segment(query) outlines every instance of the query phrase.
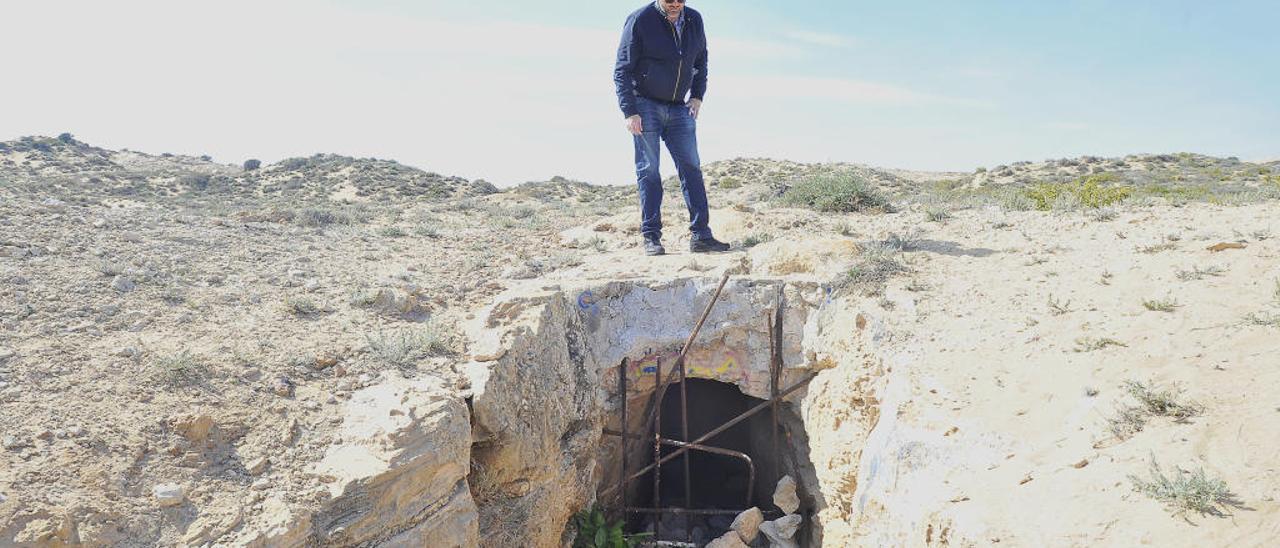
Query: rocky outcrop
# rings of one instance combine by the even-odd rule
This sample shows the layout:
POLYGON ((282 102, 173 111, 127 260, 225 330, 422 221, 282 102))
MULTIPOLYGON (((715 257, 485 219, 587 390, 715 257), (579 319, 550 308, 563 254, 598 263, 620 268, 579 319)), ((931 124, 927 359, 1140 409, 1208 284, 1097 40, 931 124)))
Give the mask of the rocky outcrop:
POLYGON ((318 544, 333 546, 411 546, 470 547, 478 543, 478 515, 466 481, 470 457, 470 430, 466 405, 433 378, 417 381, 397 379, 356 392, 348 404, 339 444, 332 445, 312 472, 327 488, 330 497, 316 512, 302 513, 270 499, 265 504, 262 514, 235 543, 250 546, 296 546, 318 544))

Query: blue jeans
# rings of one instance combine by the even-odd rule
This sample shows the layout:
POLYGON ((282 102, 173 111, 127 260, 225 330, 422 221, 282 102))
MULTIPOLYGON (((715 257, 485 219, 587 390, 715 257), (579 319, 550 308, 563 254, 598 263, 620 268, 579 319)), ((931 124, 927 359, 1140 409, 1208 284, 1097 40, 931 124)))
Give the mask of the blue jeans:
POLYGON ((635 160, 641 211, 641 232, 646 239, 660 239, 662 234, 661 207, 663 195, 662 179, 659 172, 660 140, 665 141, 669 152, 674 160, 681 184, 681 188, 690 218, 689 229, 694 240, 708 239, 712 237, 706 193, 697 149, 696 124, 686 105, 657 101, 643 97, 637 97, 636 105, 642 120, 643 135, 634 136, 635 160))

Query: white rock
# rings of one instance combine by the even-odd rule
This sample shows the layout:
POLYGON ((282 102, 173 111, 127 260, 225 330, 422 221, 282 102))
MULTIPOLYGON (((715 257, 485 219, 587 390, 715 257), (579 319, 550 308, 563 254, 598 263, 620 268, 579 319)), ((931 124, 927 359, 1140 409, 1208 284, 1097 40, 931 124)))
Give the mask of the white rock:
POLYGON ((773 496, 773 503, 786 514, 792 514, 796 512, 799 507, 799 500, 796 491, 796 484, 793 478, 788 475, 780 479, 775 489, 773 496))
POLYGON ((184 489, 180 485, 174 484, 160 484, 153 487, 153 494, 162 507, 174 506, 182 504, 185 499, 184 489))
POLYGON ((738 534, 742 541, 746 543, 752 543, 758 535, 760 526, 763 521, 763 515, 759 508, 753 507, 741 513, 735 518, 730 528, 738 534))
POLYGON ((741 539, 737 533, 733 531, 729 531, 722 536, 708 543, 705 548, 749 548, 749 546, 741 539))

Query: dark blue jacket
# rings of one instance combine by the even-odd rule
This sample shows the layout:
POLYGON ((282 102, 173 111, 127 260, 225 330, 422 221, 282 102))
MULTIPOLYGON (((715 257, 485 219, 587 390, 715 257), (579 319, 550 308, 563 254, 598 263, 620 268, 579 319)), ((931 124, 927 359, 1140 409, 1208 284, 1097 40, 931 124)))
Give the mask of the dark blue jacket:
POLYGON ((650 2, 627 18, 619 45, 614 73, 614 80, 620 108, 626 117, 638 114, 635 104, 635 95, 668 102, 684 102, 687 93, 692 98, 702 99, 706 90, 707 67, 707 52, 703 21, 699 13, 688 7, 683 9, 685 19, 680 40, 677 40, 675 28, 655 6, 650 2))

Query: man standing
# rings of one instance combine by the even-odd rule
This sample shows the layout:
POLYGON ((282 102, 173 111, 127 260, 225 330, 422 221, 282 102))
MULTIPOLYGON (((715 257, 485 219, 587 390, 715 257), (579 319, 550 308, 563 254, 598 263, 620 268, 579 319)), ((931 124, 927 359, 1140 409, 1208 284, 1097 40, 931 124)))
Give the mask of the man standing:
POLYGON ((661 240, 661 203, 663 195, 662 181, 659 172, 660 140, 664 141, 676 165, 684 198, 690 217, 690 252, 728 251, 730 245, 715 239, 709 227, 709 212, 696 141, 696 120, 706 88, 707 74, 707 50, 702 18, 698 11, 684 7, 684 0, 656 0, 631 14, 626 20, 617 54, 614 80, 620 107, 626 119, 626 126, 633 135, 637 178, 641 209, 641 228, 646 255, 661 255, 665 253, 661 240))

